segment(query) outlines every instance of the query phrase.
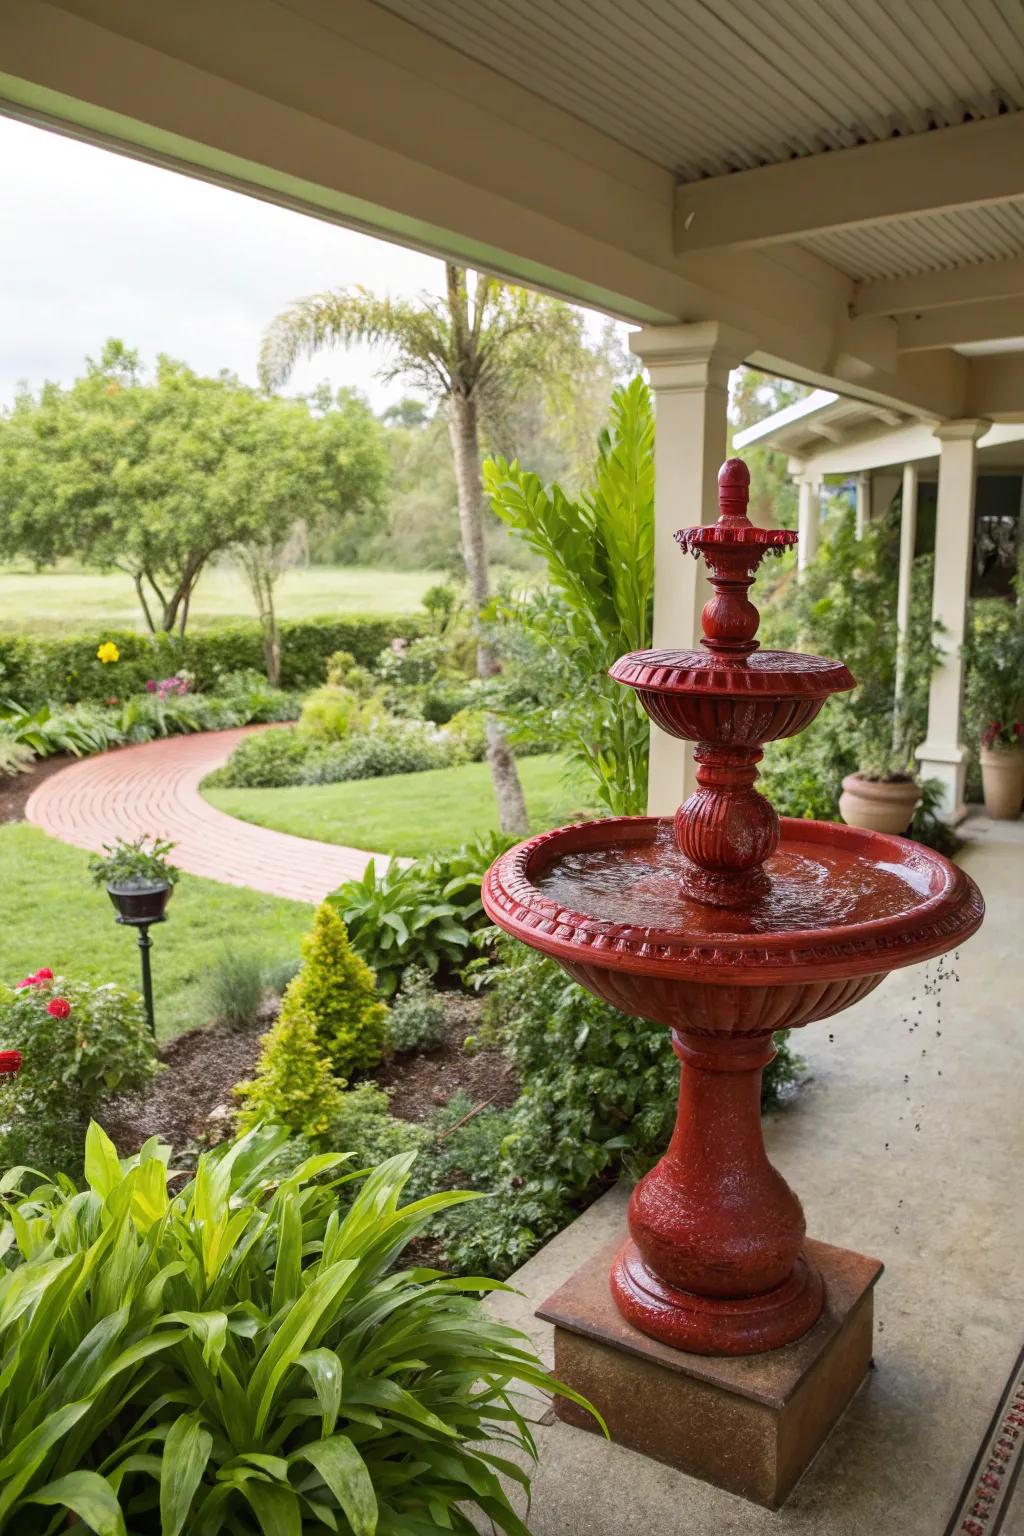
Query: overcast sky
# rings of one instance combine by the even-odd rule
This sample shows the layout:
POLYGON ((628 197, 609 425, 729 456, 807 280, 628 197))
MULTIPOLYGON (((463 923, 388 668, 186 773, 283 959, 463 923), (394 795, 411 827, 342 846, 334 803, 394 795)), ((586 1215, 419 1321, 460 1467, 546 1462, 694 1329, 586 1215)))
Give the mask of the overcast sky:
MULTIPOLYGON (((45 379, 69 384, 109 336, 116 336, 138 349, 147 364, 162 350, 204 373, 226 367, 253 384, 261 337, 268 322, 294 297, 355 283, 400 295, 440 289, 443 267, 434 259, 229 191, 0 117, 0 406, 9 404, 19 380, 36 389, 45 379)), ((322 354, 296 371, 291 388, 302 392, 323 378, 364 389, 377 410, 401 395, 401 387, 376 381, 374 356, 360 349, 322 354)))

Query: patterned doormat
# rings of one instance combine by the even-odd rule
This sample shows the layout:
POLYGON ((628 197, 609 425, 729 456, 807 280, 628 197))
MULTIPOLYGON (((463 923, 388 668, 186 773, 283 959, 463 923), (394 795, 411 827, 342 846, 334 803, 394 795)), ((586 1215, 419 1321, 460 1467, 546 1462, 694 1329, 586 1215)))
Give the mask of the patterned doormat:
POLYGON ((1012 1371, 944 1536, 997 1536, 1009 1511, 1024 1459, 1024 1350, 1022 1350, 1012 1371))

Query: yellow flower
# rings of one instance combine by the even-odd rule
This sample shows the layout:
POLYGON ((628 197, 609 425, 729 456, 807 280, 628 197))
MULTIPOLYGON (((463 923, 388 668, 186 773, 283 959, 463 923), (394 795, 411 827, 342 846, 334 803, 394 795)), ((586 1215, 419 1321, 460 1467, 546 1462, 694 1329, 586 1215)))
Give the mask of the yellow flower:
POLYGON ((120 654, 119 650, 115 643, 108 641, 100 644, 97 651, 97 658, 104 664, 115 662, 119 660, 120 654))

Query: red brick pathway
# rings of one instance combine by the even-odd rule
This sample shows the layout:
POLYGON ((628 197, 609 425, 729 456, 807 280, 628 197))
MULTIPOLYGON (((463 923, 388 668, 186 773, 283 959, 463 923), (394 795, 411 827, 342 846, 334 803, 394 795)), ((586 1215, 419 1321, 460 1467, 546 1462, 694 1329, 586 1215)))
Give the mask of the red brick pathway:
POLYGON ((197 789, 201 780, 224 761, 249 728, 163 739, 82 759, 42 782, 26 803, 26 820, 64 841, 95 852, 118 836, 132 839, 144 833, 174 841, 173 861, 187 872, 282 897, 316 903, 344 880, 361 876, 373 854, 262 828, 226 815, 204 800, 197 789))

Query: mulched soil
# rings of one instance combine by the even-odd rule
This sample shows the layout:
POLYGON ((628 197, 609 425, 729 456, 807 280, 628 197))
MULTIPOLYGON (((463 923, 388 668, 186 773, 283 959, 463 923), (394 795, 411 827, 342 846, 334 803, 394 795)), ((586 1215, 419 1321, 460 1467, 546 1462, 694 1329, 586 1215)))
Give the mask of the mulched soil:
MULTIPOLYGON (((135 1152, 151 1135, 158 1135, 179 1150, 191 1141, 212 1136, 215 1140, 230 1129, 229 1110, 233 1085, 253 1075, 261 1036, 273 1021, 274 1009, 243 1031, 216 1026, 189 1031, 159 1050, 163 1067, 144 1094, 118 1096, 105 1103, 100 1119, 123 1156, 135 1152)), ((394 1114, 420 1123, 461 1089, 472 1100, 473 1108, 510 1106, 520 1090, 511 1066, 499 1050, 487 1049, 468 1054, 463 1047, 466 1036, 476 1033, 481 1023, 482 1000, 454 992, 442 993, 446 1011, 445 1039, 435 1052, 397 1057, 383 1064, 372 1077, 391 1092, 394 1114)))
POLYGON ((27 772, 9 777, 0 777, 0 824, 24 820, 26 803, 30 795, 41 782, 70 764, 74 759, 64 754, 59 754, 44 760, 37 760, 27 772))
POLYGON ((118 1096, 105 1103, 100 1119, 123 1157, 135 1152, 149 1136, 158 1135, 177 1149, 210 1133, 216 1123, 209 1118, 221 1105, 230 1104, 233 1085, 253 1075, 259 1051, 261 1037, 273 1020, 272 1011, 244 1030, 231 1030, 220 1025, 186 1032, 158 1051, 162 1067, 145 1093, 118 1096))
POLYGON ((469 1055, 464 1048, 465 1039, 479 1030, 483 1005, 481 999, 455 992, 442 993, 446 1015, 445 1038, 441 1045, 428 1055, 416 1054, 397 1057, 379 1067, 372 1077, 383 1087, 392 1090, 391 1109, 396 1116, 421 1123, 460 1090, 472 1100, 474 1106, 508 1107, 519 1095, 519 1085, 510 1063, 498 1049, 480 1049, 469 1055))

